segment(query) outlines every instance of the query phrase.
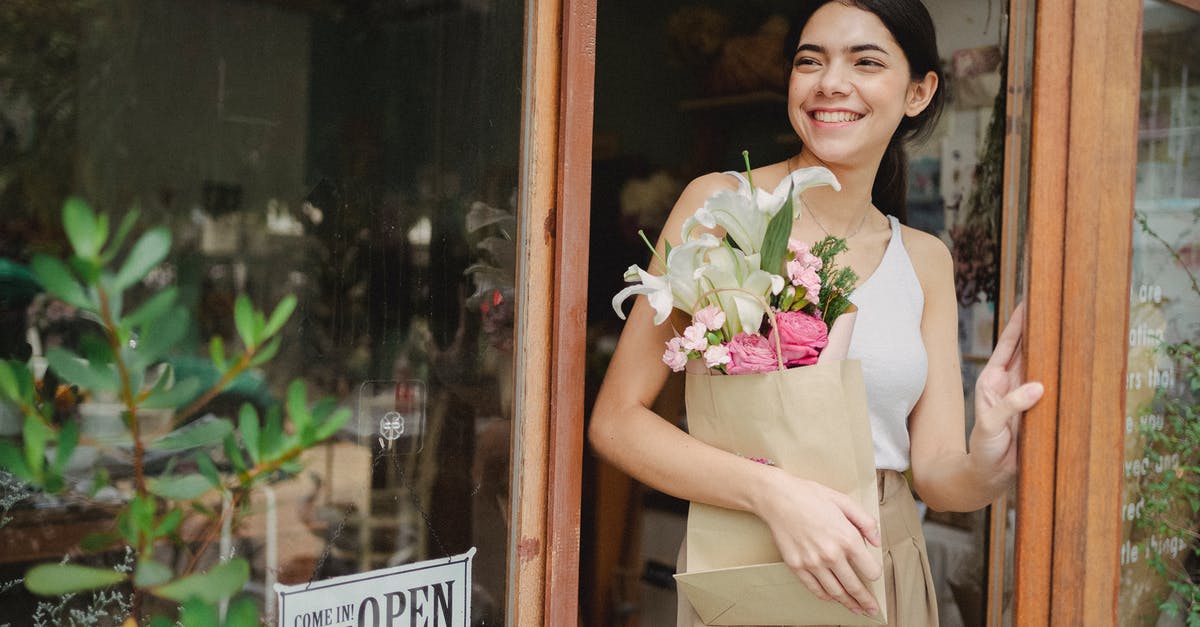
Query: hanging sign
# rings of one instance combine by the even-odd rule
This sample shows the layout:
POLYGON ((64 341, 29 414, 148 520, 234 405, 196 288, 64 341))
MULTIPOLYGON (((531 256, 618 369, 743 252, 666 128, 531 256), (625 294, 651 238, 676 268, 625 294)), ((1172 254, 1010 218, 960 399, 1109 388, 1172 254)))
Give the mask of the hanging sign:
POLYGON ((468 627, 470 620, 471 567, 476 548, 471 548, 466 554, 291 586, 275 585, 279 608, 278 627, 468 627))

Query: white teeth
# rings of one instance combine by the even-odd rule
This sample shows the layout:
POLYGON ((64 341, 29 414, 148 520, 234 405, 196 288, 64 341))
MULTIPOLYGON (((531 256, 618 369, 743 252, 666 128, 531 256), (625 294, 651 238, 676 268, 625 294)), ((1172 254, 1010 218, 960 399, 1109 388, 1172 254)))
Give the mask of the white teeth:
POLYGON ((862 117, 860 114, 843 111, 832 112, 828 111, 817 111, 813 113, 813 117, 820 122, 833 123, 854 121, 862 117))

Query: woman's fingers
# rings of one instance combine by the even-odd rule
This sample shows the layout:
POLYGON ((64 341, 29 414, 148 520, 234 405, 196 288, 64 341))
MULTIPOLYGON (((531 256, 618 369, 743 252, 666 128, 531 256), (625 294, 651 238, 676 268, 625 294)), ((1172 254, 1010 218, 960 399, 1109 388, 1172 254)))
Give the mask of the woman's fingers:
POLYGON ((1015 354, 1019 354, 1018 348, 1023 334, 1025 318, 1024 304, 1020 303, 1015 309, 1000 335, 987 364, 988 369, 993 367, 1008 370, 1015 354))
MULTIPOLYGON (((841 584, 848 596, 852 600, 859 610, 869 615, 875 615, 878 611, 878 603, 856 571, 849 563, 843 562, 836 567, 833 573, 841 584)), ((850 605, 842 604, 853 610, 856 609, 850 605)))

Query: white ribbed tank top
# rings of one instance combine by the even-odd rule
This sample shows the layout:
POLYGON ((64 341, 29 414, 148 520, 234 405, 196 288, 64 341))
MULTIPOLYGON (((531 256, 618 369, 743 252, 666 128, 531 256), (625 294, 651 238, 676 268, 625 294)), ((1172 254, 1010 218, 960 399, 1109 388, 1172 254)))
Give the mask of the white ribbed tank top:
MULTIPOLYGON (((861 360, 877 468, 904 471, 910 467, 910 442, 907 425, 908 416, 924 390, 928 367, 927 355, 921 331, 924 302, 923 290, 903 243, 898 218, 888 215, 892 233, 880 264, 851 294, 850 300, 859 308, 847 358, 861 360)), ((744 188, 750 186, 744 175, 736 171, 728 171, 744 188)))
POLYGON ((903 243, 898 219, 888 216, 893 233, 878 268, 855 289, 849 299, 859 308, 847 358, 861 360, 867 396, 877 468, 904 471, 910 466, 910 443, 907 425, 907 418, 924 390, 928 368, 927 355, 921 332, 924 298, 922 288, 903 243))

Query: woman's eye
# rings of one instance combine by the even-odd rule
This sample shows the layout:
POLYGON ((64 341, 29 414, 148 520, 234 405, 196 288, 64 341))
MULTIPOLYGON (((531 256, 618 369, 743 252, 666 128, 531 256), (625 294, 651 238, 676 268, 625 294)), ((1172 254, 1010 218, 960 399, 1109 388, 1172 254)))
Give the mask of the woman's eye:
POLYGON ((795 67, 813 66, 817 65, 817 61, 815 59, 806 57, 796 58, 794 62, 795 67))
POLYGON ((871 67, 880 68, 884 67, 882 63, 875 59, 868 58, 859 59, 856 63, 856 65, 867 67, 871 67))

